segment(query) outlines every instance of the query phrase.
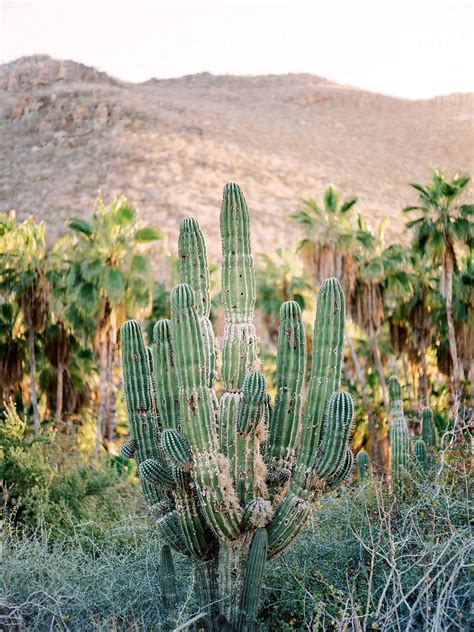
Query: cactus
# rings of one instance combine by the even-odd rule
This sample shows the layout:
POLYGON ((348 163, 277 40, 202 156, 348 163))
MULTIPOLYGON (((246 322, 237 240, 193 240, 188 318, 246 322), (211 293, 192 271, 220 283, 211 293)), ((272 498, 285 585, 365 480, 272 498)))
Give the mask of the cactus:
POLYGON ((419 439, 414 443, 413 448, 413 453, 420 468, 425 471, 429 468, 429 456, 427 452, 427 447, 425 442, 423 439, 419 439))
POLYGON ((368 476, 370 471, 369 458, 368 453, 363 448, 357 453, 356 457, 357 473, 357 477, 359 482, 365 480, 368 476))
POLYGON ((394 479, 398 479, 407 465, 409 453, 409 433, 408 428, 403 411, 403 404, 400 385, 396 377, 391 376, 388 383, 391 408, 391 413, 393 420, 392 426, 390 432, 391 458, 391 463, 392 475, 394 479))
POLYGON ((122 448, 122 456, 136 459, 143 490, 165 544, 194 560, 197 596, 209 630, 253 630, 257 624, 259 597, 266 561, 286 550, 303 530, 319 496, 342 482, 350 474, 355 459, 348 447, 353 411, 352 397, 339 389, 344 336, 344 295, 337 279, 328 279, 322 284, 318 297, 313 342, 313 355, 306 407, 302 413, 302 393, 306 360, 306 343, 300 308, 295 302, 288 301, 281 306, 277 362, 277 389, 274 409, 271 404, 264 375, 259 369, 258 341, 253 320, 255 305, 255 275, 250 246, 249 215, 243 194, 237 184, 227 184, 224 190, 220 222, 222 241, 222 294, 225 317, 221 375, 223 391, 219 402, 213 387, 216 376, 216 344, 210 321, 209 277, 204 239, 196 218, 182 220, 178 244, 181 281, 171 292, 171 319, 156 322, 151 351, 146 348, 138 322, 130 320, 121 327, 124 387, 132 441, 122 448))
POLYGON ((436 445, 436 432, 434 420, 433 412, 430 407, 423 407, 421 413, 421 435, 423 440, 428 448, 434 448, 436 445))

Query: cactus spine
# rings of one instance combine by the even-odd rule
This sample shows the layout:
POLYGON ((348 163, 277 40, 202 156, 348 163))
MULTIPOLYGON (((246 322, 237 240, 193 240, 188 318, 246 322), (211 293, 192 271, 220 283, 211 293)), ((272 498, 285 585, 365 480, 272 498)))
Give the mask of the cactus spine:
POLYGON ((255 302, 255 275, 250 246, 249 213, 240 187, 232 183, 225 186, 220 221, 222 240, 222 293, 225 316, 221 377, 224 390, 219 402, 212 384, 216 376, 216 345, 210 321, 209 277, 204 239, 196 218, 182 220, 178 245, 181 281, 171 292, 171 320, 160 320, 155 327, 152 351, 146 349, 138 323, 129 320, 121 329, 125 393, 132 440, 122 448, 123 457, 136 457, 145 496, 156 516, 159 532, 166 544, 195 560, 196 590, 201 607, 207 614, 207 629, 253 630, 257 623, 259 595, 266 561, 284 551, 302 531, 319 495, 341 483, 350 474, 355 460, 348 446, 353 410, 352 397, 339 390, 344 331, 344 296, 338 280, 330 279, 321 284, 314 328, 312 367, 306 407, 301 416, 306 353, 306 344, 300 309, 295 302, 283 303, 280 313, 276 401, 272 410, 264 376, 258 366, 258 342, 253 321, 255 302))

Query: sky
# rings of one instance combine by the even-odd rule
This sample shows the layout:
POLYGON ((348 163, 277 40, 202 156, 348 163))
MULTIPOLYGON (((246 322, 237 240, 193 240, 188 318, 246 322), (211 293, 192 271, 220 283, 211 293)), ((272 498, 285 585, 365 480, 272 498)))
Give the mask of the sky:
POLYGON ((474 91, 474 73, 471 68, 474 57, 474 0, 288 0, 277 2, 266 0, 172 1, 127 2, 105 1, 59 2, 0 0, 0 60, 4 63, 25 55, 43 53, 92 65, 120 79, 139 82, 153 77, 166 78, 206 71, 218 74, 255 74, 307 72, 345 84, 404 98, 424 98, 456 92, 474 91))

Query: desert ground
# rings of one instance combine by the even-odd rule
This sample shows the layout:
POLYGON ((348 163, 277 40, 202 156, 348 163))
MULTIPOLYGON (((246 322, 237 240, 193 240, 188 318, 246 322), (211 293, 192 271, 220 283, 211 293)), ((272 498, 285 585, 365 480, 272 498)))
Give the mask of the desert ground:
POLYGON ((416 200, 406 183, 427 181, 434 166, 451 175, 458 170, 474 173, 473 94, 455 94, 430 100, 412 101, 389 97, 338 84, 313 75, 219 76, 204 73, 167 80, 152 79, 140 84, 124 83, 92 68, 70 61, 55 60, 47 56, 32 56, 0 66, 0 150, 3 157, 0 184, 0 211, 16 209, 20 219, 30 214, 49 220, 50 239, 61 233, 69 216, 91 214, 97 195, 107 199, 122 191, 138 206, 144 220, 161 228, 174 245, 180 218, 192 214, 198 217, 207 236, 211 259, 219 258, 218 212, 223 184, 232 180, 241 183, 252 211, 254 250, 263 251, 293 244, 298 234, 287 218, 301 196, 320 196, 327 184, 333 183, 347 195, 358 195, 361 209, 373 222, 388 216, 387 239, 402 235, 401 207, 416 200))

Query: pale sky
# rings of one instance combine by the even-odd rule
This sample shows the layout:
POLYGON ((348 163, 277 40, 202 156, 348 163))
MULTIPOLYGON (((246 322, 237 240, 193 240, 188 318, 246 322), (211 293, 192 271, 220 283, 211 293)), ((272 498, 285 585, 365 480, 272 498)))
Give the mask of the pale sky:
POLYGON ((100 69, 123 80, 143 81, 152 77, 165 78, 206 71, 218 74, 254 74, 308 72, 342 83, 401 97, 424 98, 455 92, 474 91, 474 74, 472 67, 474 56, 473 2, 465 0, 293 0, 289 1, 253 0, 203 2, 199 1, 95 2, 84 0, 80 2, 8 1, 0 0, 0 56, 3 63, 24 55, 43 53, 59 58, 73 59, 100 69))

